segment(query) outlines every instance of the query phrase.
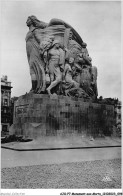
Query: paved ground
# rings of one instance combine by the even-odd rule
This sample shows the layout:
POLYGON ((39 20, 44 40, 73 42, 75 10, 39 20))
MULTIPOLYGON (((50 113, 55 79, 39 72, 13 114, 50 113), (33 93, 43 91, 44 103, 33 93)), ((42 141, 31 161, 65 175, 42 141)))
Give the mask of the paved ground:
POLYGON ((28 150, 35 149, 41 149, 58 148, 67 148, 84 147, 89 147, 114 146, 120 146, 121 144, 121 138, 114 138, 110 137, 100 138, 96 138, 95 140, 91 141, 89 137, 85 137, 79 136, 80 137, 75 136, 73 137, 67 137, 63 138, 57 137, 52 137, 42 138, 35 140, 34 140, 30 142, 13 142, 2 144, 2 147, 6 148, 5 147, 14 149, 25 150, 30 149, 28 150))
MULTIPOLYGON (((121 149, 122 148, 118 147, 108 148, 104 148, 76 149, 58 150, 36 151, 18 151, 3 149, 1 149, 1 164, 2 168, 1 175, 1 188, 4 189, 27 189, 25 188, 32 189, 30 188, 37 189, 42 189, 40 188, 47 189, 51 188, 58 189, 56 188, 63 189, 73 189, 85 189, 83 188, 90 189, 94 189, 98 188, 104 189, 117 188, 121 188, 121 149)), ((26 143, 25 142, 25 146, 31 145, 26 143)))
POLYGON ((8 167, 25 166, 35 165, 46 164, 57 164, 71 162, 75 162, 92 161, 97 160, 116 159, 120 159, 121 157, 121 148, 119 147, 115 148, 111 148, 87 149, 80 149, 68 150, 42 151, 27 151, 21 152, 10 150, 5 149, 1 149, 1 167, 4 168, 8 167))
POLYGON ((37 189, 47 189, 51 188, 58 189, 56 188, 63 189, 74 189, 85 189, 83 188, 90 189, 116 189, 121 188, 121 160, 119 159, 114 159, 112 160, 100 160, 89 162, 91 161, 83 162, 66 163, 60 164, 37 165, 32 166, 28 166, 9 168, 3 168, 2 170, 1 181, 1 188, 8 189, 20 189, 27 189, 25 188, 32 189, 30 188, 37 189))

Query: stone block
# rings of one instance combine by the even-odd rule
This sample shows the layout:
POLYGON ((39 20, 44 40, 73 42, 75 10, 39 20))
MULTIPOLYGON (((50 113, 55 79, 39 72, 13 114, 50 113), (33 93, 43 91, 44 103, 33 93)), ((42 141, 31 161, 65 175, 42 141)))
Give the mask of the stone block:
POLYGON ((19 97, 18 101, 15 103, 14 118, 14 123, 10 129, 10 134, 15 133, 18 135, 22 134, 28 136, 32 138, 52 136, 58 137, 62 137, 81 134, 88 135, 98 136, 99 130, 106 135, 112 135, 112 126, 114 115, 114 110, 113 106, 109 105, 103 105, 95 103, 89 102, 83 102, 83 99, 72 99, 68 97, 58 96, 58 99, 50 99, 49 95, 39 95, 29 93, 23 96, 19 97))

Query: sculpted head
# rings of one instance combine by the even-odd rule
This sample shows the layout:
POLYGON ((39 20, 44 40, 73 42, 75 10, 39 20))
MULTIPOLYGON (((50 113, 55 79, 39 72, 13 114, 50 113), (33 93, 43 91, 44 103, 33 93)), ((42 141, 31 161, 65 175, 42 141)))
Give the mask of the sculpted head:
POLYGON ((30 17, 28 17, 26 23, 28 27, 33 24, 32 23, 32 22, 30 17))
POLYGON ((27 26, 30 26, 32 23, 33 26, 37 26, 38 22, 39 23, 41 22, 35 17, 37 16, 32 16, 34 15, 30 16, 29 16, 26 22, 27 26))
POLYGON ((74 58, 72 57, 69 58, 69 63, 72 64, 74 63, 74 58))
POLYGON ((32 15, 33 16, 29 16, 27 19, 26 23, 28 27, 31 25, 33 25, 35 27, 41 27, 41 28, 45 27, 45 23, 44 25, 43 22, 39 21, 36 16, 32 15))
POLYGON ((87 46, 87 45, 84 41, 82 44, 83 49, 84 48, 88 47, 87 46))

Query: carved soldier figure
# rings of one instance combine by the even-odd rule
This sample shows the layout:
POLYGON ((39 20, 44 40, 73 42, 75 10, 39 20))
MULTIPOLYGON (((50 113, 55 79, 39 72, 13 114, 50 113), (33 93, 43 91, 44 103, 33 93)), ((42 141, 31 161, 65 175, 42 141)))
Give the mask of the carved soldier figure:
POLYGON ((89 56, 89 55, 88 51, 86 47, 87 47, 87 45, 84 41, 82 44, 82 54, 85 56, 89 56))
POLYGON ((53 45, 51 46, 53 46, 48 52, 48 56, 49 64, 48 66, 49 72, 51 83, 49 87, 47 89, 48 94, 51 95, 51 89, 53 88, 62 81, 62 72, 64 68, 64 64, 63 66, 64 60, 63 51, 60 47, 60 44, 58 40, 54 40, 53 45))
POLYGON ((82 52, 81 56, 85 62, 86 65, 92 66, 91 60, 92 61, 91 57, 89 55, 88 51, 86 47, 87 47, 87 45, 84 41, 82 44, 82 52))
POLYGON ((64 75, 66 84, 66 88, 65 93, 67 96, 68 92, 75 90, 73 89, 78 89, 79 87, 79 83, 74 80, 73 79, 73 75, 74 75, 76 71, 75 68, 76 70, 74 63, 74 58, 70 57, 69 60, 69 62, 65 64, 64 75))
POLYGON ((81 65, 75 62, 73 68, 72 66, 73 74, 73 79, 78 83, 79 83, 80 86, 81 80, 82 67, 80 66, 81 65))

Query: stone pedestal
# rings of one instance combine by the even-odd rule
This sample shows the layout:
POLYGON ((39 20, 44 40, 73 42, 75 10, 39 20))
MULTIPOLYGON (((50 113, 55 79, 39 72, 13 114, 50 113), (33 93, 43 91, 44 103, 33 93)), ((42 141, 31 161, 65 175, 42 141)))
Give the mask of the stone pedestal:
POLYGON ((15 102, 14 109, 14 122, 10 129, 10 134, 22 135, 27 136, 31 138, 48 137, 48 136, 63 137, 79 135, 93 136, 95 137, 99 135, 112 135, 112 129, 114 113, 114 107, 110 105, 106 105, 98 104, 90 102, 86 102, 82 99, 72 98, 61 96, 55 97, 51 99, 48 95, 38 94, 34 94, 30 93, 22 96, 15 102))

